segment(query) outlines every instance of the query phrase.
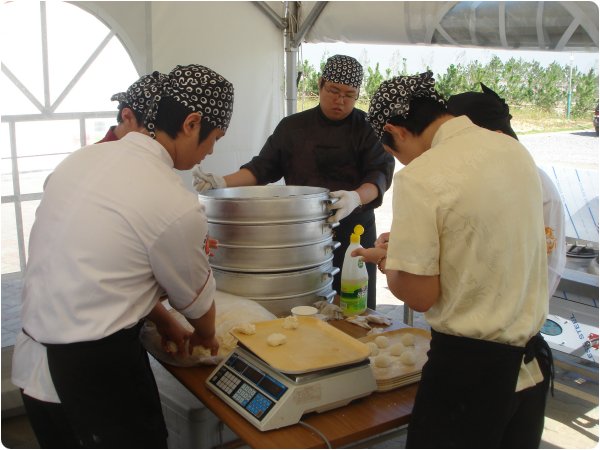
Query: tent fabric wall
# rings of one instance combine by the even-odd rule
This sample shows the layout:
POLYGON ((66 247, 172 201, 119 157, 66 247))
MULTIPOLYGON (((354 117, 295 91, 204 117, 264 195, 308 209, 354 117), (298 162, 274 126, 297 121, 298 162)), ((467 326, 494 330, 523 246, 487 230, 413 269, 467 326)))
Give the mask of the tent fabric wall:
MULTIPOLYGON (((202 162, 203 169, 210 172, 225 174, 236 170, 260 151, 265 141, 284 114, 284 69, 283 34, 252 2, 75 2, 95 15, 115 31, 129 52, 140 75, 154 70, 170 71, 175 65, 197 63, 212 68, 233 83, 235 91, 234 111, 227 134, 215 146, 214 153, 202 162)), ((191 172, 181 172, 185 182, 191 190, 191 172)))
POLYGON ((233 83, 235 91, 234 113, 226 136, 217 143, 214 154, 206 158, 201 167, 207 171, 225 174, 236 170, 258 152, 283 115, 283 96, 284 72, 283 35, 257 7, 249 2, 152 2, 152 37, 153 59, 157 70, 169 70, 178 64, 198 63, 212 68, 233 83))

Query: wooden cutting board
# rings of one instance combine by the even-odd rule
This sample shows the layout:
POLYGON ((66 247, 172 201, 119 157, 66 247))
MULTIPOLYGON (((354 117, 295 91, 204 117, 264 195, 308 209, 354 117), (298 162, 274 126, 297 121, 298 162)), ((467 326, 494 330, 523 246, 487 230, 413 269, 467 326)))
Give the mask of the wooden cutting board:
POLYGON ((328 324, 314 317, 297 317, 300 326, 296 329, 283 329, 284 318, 254 323, 256 330, 255 335, 246 335, 237 331, 231 331, 238 341, 272 367, 284 373, 293 374, 300 374, 359 362, 367 359, 370 353, 367 345, 328 324), (287 339, 285 344, 275 347, 270 346, 267 342, 267 337, 274 333, 279 333, 285 335, 287 339))

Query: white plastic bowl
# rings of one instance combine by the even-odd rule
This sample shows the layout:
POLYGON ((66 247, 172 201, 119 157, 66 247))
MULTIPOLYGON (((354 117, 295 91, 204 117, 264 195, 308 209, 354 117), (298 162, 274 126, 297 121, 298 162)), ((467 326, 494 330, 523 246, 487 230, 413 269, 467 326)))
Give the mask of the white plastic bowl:
POLYGON ((291 311, 293 316, 314 316, 318 313, 318 309, 314 307, 310 306, 297 306, 291 309, 291 311))

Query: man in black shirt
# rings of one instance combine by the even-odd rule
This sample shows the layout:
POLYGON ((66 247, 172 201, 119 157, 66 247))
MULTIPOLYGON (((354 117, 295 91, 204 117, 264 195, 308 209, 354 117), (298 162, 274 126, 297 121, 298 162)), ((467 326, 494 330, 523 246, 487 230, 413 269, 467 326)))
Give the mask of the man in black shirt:
MULTIPOLYGON (((224 176, 202 173, 198 166, 194 170, 194 186, 200 192, 216 188, 269 184, 282 179, 289 185, 322 187, 330 190, 330 196, 339 200, 332 205, 333 214, 328 222, 341 222, 334 230, 335 239, 343 244, 334 252, 333 265, 341 268, 351 233, 356 224, 360 224, 366 229, 360 241, 364 247, 372 247, 377 237, 374 209, 381 205, 384 193, 391 185, 394 169, 394 158, 386 153, 376 136, 363 111, 354 108, 363 78, 363 67, 353 58, 342 55, 334 55, 327 60, 319 85, 319 105, 312 109, 291 115, 282 119, 257 156, 234 173, 224 176)), ((368 308, 376 309, 376 266, 370 263, 366 265, 369 275, 368 308)), ((333 280, 333 289, 340 293, 340 273, 333 280)))

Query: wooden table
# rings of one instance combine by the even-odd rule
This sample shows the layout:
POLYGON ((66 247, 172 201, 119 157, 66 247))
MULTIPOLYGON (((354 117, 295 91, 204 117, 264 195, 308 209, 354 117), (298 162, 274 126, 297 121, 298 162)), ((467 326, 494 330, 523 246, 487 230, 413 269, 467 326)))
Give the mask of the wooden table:
MULTIPOLYGON (((414 384, 386 392, 376 392, 367 397, 356 400, 346 406, 321 413, 311 413, 303 416, 302 421, 318 429, 327 439, 333 447, 347 446, 353 443, 390 431, 407 424, 410 418, 418 384, 414 384)), ((208 408, 248 445, 254 448, 325 448, 326 444, 318 434, 298 424, 279 429, 264 432, 257 429, 207 388, 205 382, 215 368, 213 366, 185 368, 162 364, 165 368, 199 399, 208 408)), ((330 321, 332 325, 353 336, 359 338, 366 335, 367 330, 344 321, 330 321)), ((393 323, 386 331, 404 327, 403 323, 393 323)))

